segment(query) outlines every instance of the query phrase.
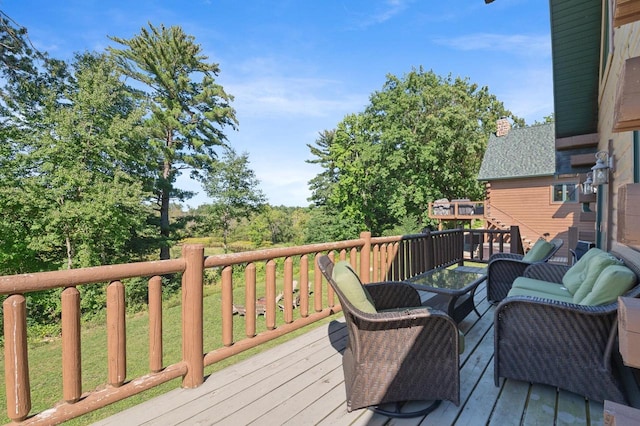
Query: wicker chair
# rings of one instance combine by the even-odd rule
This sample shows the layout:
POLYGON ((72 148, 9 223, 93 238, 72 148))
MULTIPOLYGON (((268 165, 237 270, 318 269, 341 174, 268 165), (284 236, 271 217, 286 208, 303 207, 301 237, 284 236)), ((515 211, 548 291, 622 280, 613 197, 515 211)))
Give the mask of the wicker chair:
POLYGON ((320 269, 333 288, 338 297, 345 317, 348 334, 347 345, 342 359, 348 411, 369 407, 388 416, 407 417, 427 414, 443 400, 449 400, 458 406, 460 391, 459 368, 459 335, 456 323, 443 312, 420 306, 419 293, 409 285, 399 282, 385 282, 365 285, 373 300, 377 313, 373 314, 360 311, 345 297, 333 277, 334 264, 328 256, 321 256, 318 261, 320 269), (418 412, 400 413, 399 404, 407 401, 435 401, 432 405, 418 412), (379 405, 396 403, 396 410, 383 410, 379 405))
MULTIPOLYGON (((626 403, 622 384, 613 358, 616 353, 617 319, 617 302, 595 306, 587 306, 527 296, 506 297, 496 308, 494 322, 494 378, 497 387, 501 377, 555 386, 579 394, 596 401, 610 400, 621 403, 626 403)), ((560 284, 568 266, 541 263, 530 266, 524 276, 560 284)), ((630 261, 618 252, 611 253, 625 260, 625 264, 640 277, 640 262, 630 261)), ((640 283, 625 293, 625 297, 640 297, 640 283)))
MULTIPOLYGON (((487 283, 486 285, 488 301, 493 303, 498 302, 506 297, 513 284, 513 281, 518 277, 523 275, 525 269, 533 263, 523 260, 524 255, 512 253, 495 253, 489 259, 487 270, 487 283)), ((538 262, 546 262, 563 246, 563 240, 559 239, 554 239, 549 242, 555 247, 542 259, 538 262)))

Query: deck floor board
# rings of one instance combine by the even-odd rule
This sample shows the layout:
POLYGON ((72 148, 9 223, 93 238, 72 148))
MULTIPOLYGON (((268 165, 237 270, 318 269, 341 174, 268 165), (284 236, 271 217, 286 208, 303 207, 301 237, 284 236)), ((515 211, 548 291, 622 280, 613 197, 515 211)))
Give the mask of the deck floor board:
POLYGON ((389 425, 406 426, 429 425, 532 425, 536 424, 579 425, 603 425, 603 404, 589 401, 578 395, 547 386, 501 379, 499 388, 494 385, 493 372, 493 308, 486 300, 484 286, 477 290, 475 301, 481 317, 472 312, 459 325, 465 336, 465 352, 460 356, 461 376, 461 401, 459 407, 446 400, 426 417, 403 419, 391 419, 366 408, 347 413, 341 359, 346 343, 346 330, 340 317, 301 336, 217 372, 208 377, 203 385, 194 389, 177 389, 100 421, 95 426, 152 425, 239 425, 243 424, 268 425, 389 425))

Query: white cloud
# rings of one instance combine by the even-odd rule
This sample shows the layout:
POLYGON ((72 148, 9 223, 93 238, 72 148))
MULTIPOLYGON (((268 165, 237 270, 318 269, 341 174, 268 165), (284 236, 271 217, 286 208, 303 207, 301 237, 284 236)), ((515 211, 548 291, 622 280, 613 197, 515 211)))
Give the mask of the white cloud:
POLYGON ((348 3, 345 7, 345 11, 348 15, 352 15, 354 22, 354 28, 360 30, 373 26, 385 23, 398 15, 408 8, 408 6, 415 0, 387 0, 383 5, 378 7, 374 13, 370 13, 371 7, 376 5, 372 2, 364 2, 365 11, 355 11, 352 9, 353 5, 348 3))
POLYGON ((224 86, 226 91, 234 96, 233 106, 238 113, 246 117, 272 117, 279 116, 293 117, 297 116, 314 117, 325 117, 333 115, 338 111, 351 112, 357 112, 362 110, 368 101, 368 95, 353 93, 342 93, 340 89, 342 82, 323 79, 307 78, 290 78, 282 76, 248 78, 241 82, 226 83, 224 86))
POLYGON ((467 51, 478 50, 486 50, 506 52, 512 54, 528 56, 535 56, 537 55, 550 56, 551 52, 551 43, 549 35, 498 34, 484 33, 477 33, 454 37, 440 37, 432 39, 436 44, 448 46, 457 50, 467 51))

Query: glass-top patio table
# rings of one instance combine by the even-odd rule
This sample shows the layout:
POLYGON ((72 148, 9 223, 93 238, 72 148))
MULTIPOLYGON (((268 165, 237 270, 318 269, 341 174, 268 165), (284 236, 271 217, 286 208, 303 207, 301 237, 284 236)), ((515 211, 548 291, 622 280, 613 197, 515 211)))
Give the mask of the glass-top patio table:
POLYGON ((482 273, 463 271, 459 271, 455 269, 435 269, 405 280, 417 290, 421 292, 421 298, 424 305, 439 309, 445 312, 458 323, 464 319, 473 309, 479 317, 480 315, 475 306, 474 301, 475 291, 479 284, 485 280, 487 276, 482 273))

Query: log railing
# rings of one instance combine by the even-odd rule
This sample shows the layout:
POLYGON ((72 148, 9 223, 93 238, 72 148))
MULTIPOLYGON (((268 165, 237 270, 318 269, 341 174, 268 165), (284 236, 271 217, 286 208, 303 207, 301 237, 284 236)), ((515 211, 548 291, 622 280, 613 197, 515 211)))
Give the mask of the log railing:
MULTIPOLYGON (((56 424, 82 415, 180 377, 184 388, 192 388, 203 384, 205 367, 341 311, 331 289, 325 282, 317 266, 316 258, 326 252, 336 259, 347 259, 356 267, 364 283, 386 280, 402 280, 434 268, 464 263, 465 235, 469 230, 446 231, 402 236, 372 238, 369 232, 363 232, 359 239, 294 247, 270 249, 205 257, 203 245, 185 245, 179 259, 134 263, 0 277, 0 295, 7 295, 3 304, 5 377, 7 417, 17 424, 56 424), (31 397, 27 335, 27 311, 25 293, 57 288, 63 289, 61 295, 62 317, 62 393, 59 404, 39 413, 31 413, 31 397), (108 282, 106 299, 107 357, 106 383, 93 390, 82 390, 80 300, 78 287, 91 285, 108 282), (148 281, 149 356, 147 373, 137 377, 127 376, 126 304, 124 279, 144 276, 148 281), (162 276, 182 273, 182 316, 181 323, 182 355, 179 361, 166 365, 163 359, 162 276), (204 271, 216 268, 221 271, 220 330, 222 344, 218 347, 204 348, 203 300, 204 271), (258 294, 263 294, 264 331, 257 333, 258 294), (234 335, 234 321, 245 321, 242 335, 234 335), (244 320, 234 313, 235 304, 245 304, 244 320), (264 266, 265 280, 258 284, 256 269, 264 266), (234 283, 234 268, 244 271, 243 278, 234 283), (278 307, 276 292, 280 289, 283 303, 278 307), (294 284, 294 271, 298 268, 298 289, 294 284)), ((480 235, 489 231, 473 230, 480 235)))

